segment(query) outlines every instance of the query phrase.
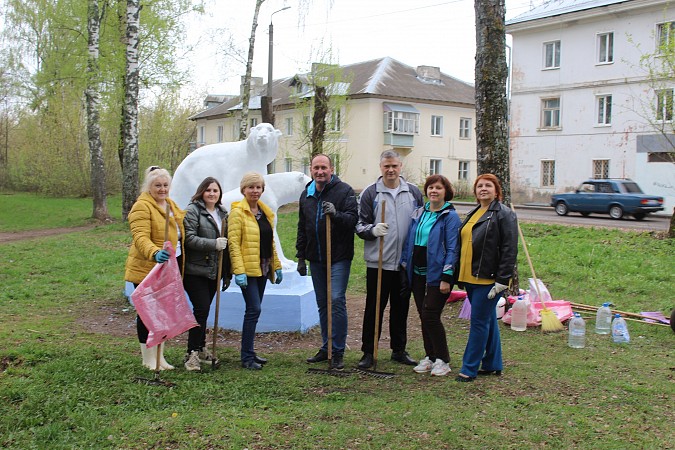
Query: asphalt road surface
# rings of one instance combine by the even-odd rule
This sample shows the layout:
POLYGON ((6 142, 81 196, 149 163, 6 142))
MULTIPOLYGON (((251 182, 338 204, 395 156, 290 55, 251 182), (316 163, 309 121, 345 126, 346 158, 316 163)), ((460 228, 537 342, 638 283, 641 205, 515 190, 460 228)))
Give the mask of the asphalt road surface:
MULTIPOLYGON (((638 221, 628 216, 619 220, 611 219, 608 215, 592 214, 586 218, 577 213, 570 213, 566 216, 560 216, 556 214, 553 207, 535 206, 515 206, 516 212, 520 221, 527 222, 535 222, 553 224, 615 228, 630 230, 666 232, 668 228, 670 220, 670 216, 649 214, 645 219, 638 221)), ((473 208, 474 204, 454 203, 457 211, 461 216, 473 208)))

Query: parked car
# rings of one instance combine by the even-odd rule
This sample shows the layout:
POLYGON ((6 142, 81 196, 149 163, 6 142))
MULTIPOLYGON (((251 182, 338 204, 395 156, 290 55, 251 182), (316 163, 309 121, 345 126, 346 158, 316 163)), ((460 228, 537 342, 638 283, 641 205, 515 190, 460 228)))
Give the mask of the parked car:
POLYGON ((584 217, 592 213, 607 214, 614 219, 620 219, 626 214, 630 214, 637 220, 642 220, 650 213, 664 210, 663 197, 644 194, 637 183, 629 179, 591 179, 583 182, 573 193, 556 194, 551 196, 551 203, 557 214, 563 216, 571 212, 580 212, 584 217))

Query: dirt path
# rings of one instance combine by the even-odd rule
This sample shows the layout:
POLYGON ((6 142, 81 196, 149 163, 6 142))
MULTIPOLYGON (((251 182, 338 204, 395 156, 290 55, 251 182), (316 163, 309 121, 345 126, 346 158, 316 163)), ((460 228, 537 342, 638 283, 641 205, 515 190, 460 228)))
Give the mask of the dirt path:
POLYGON ((0 232, 0 244, 2 243, 25 240, 57 235, 65 234, 88 230, 94 228, 99 225, 93 224, 77 227, 68 227, 48 229, 13 232, 0 232))

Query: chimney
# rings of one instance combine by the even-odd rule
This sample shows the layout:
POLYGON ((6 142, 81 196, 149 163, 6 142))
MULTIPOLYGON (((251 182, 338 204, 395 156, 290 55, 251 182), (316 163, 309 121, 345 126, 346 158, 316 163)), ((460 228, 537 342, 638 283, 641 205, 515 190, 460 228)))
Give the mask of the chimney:
POLYGON ((419 79, 423 82, 437 84, 441 84, 440 69, 439 67, 431 66, 417 66, 416 71, 418 79, 419 79))
MULTIPOLYGON (((250 92, 251 96, 259 95, 262 91, 263 81, 263 77, 251 77, 250 88, 250 92)), ((245 76, 241 76, 240 91, 240 96, 243 96, 244 90, 245 76)))

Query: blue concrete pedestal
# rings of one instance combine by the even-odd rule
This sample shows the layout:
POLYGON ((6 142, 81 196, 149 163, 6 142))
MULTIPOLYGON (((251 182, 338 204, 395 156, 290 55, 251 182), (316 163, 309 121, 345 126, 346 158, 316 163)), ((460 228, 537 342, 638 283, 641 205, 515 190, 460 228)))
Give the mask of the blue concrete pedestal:
MULTIPOLYGON (((256 332, 298 331, 305 334, 313 327, 319 325, 319 317, 311 277, 302 277, 295 271, 284 272, 283 283, 275 285, 268 282, 263 299, 261 316, 257 325, 256 332)), ((245 305, 241 290, 232 279, 230 287, 220 295, 220 304, 218 326, 223 329, 241 331, 244 315, 245 305)), ((213 327, 214 322, 216 302, 214 297, 206 326, 213 327)), ((132 283, 126 283, 125 294, 129 297, 133 291, 132 283)))

